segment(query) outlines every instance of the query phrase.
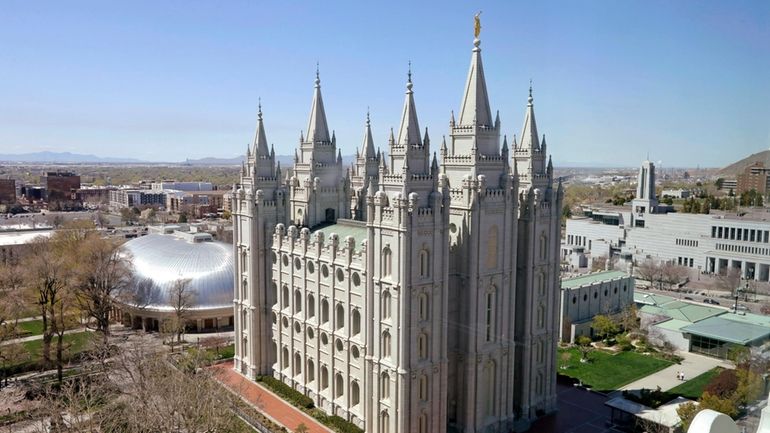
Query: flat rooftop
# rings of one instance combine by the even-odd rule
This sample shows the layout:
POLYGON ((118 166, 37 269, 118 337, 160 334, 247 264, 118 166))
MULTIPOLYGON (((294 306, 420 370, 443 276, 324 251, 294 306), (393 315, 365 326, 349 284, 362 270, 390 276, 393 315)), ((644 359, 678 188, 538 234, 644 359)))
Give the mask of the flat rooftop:
POLYGON ((627 273, 623 271, 612 270, 608 271, 595 272, 566 279, 561 280, 561 289, 571 289, 583 286, 596 284, 596 283, 630 277, 627 273))
POLYGON ((339 237, 340 241, 344 241, 349 236, 353 237, 356 245, 360 245, 368 236, 368 232, 365 223, 361 221, 342 219, 338 219, 336 223, 330 223, 318 225, 311 229, 311 233, 320 232, 324 233, 324 239, 329 239, 330 234, 335 234, 339 237))
POLYGON ((681 328, 682 331, 695 335, 742 345, 746 345, 752 342, 766 339, 770 334, 770 327, 754 324, 753 323, 731 320, 732 313, 726 313, 720 316, 711 317, 685 327, 681 328))

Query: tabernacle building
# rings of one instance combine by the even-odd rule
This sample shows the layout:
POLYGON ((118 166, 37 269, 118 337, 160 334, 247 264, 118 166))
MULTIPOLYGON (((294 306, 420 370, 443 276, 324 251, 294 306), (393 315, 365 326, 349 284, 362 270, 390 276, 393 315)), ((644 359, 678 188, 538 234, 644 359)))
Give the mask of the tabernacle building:
POLYGON ((233 194, 235 270, 235 369, 249 378, 269 374, 312 398, 317 406, 374 433, 503 432, 526 430, 533 420, 556 409, 556 346, 559 333, 559 239, 563 191, 560 181, 555 180, 544 137, 538 136, 531 87, 521 136, 510 141, 502 136, 501 119, 490 109, 479 40, 475 38, 460 110, 451 116, 449 135, 432 151, 429 133, 420 129, 411 70, 408 77, 400 126, 388 134, 386 154, 375 146, 372 124, 367 113, 363 141, 350 168, 343 165, 335 134, 328 127, 319 79, 316 75, 309 122, 300 138, 291 174, 285 176, 267 139, 260 106, 254 141, 233 194))

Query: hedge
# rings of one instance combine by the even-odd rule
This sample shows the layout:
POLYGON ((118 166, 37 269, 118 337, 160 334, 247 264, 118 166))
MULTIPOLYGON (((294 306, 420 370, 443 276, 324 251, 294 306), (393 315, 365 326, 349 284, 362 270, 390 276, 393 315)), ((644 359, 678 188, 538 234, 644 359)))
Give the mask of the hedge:
POLYGON ((271 376, 258 376, 256 381, 263 383, 274 392, 294 405, 301 408, 310 409, 314 408, 314 403, 312 399, 271 376))
POLYGON ((328 415, 320 410, 314 410, 310 414, 322 423, 330 427, 340 433, 364 433, 366 432, 362 429, 340 417, 335 415, 328 415))

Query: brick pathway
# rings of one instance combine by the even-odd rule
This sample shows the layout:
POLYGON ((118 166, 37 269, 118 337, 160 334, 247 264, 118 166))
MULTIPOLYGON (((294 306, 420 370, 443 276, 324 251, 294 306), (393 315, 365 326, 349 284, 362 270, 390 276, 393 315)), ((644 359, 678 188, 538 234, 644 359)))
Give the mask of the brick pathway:
POLYGON ((233 363, 231 361, 210 367, 216 370, 215 377, 229 388, 238 394, 258 410, 266 414, 278 423, 293 431, 299 424, 304 423, 310 433, 333 433, 332 431, 298 409, 283 400, 256 382, 252 382, 233 370, 233 363))

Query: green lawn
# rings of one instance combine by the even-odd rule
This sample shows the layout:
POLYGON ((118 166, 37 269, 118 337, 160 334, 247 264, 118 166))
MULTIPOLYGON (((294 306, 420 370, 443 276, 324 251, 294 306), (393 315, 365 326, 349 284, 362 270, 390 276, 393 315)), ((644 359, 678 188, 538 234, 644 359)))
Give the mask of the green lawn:
POLYGON ((673 363, 652 356, 639 354, 634 352, 623 352, 612 354, 595 349, 589 356, 590 362, 580 363, 580 353, 576 348, 569 349, 559 349, 560 367, 567 365, 565 369, 559 368, 559 374, 578 379, 585 385, 601 392, 616 390, 627 384, 670 366, 673 363), (570 353, 570 358, 566 362, 561 358, 565 352, 570 353))
POLYGON ((43 327, 42 320, 33 320, 31 321, 19 322, 17 326, 20 330, 24 332, 25 336, 29 336, 42 335, 43 331, 43 327))
MULTIPOLYGON (((11 374, 16 374, 41 368, 42 360, 42 349, 43 343, 42 339, 32 340, 20 344, 26 352, 25 359, 20 362, 4 366, 4 369, 11 374)), ((64 356, 65 360, 69 360, 77 356, 88 349, 89 343, 93 337, 93 333, 85 331, 66 335, 64 337, 65 351, 64 356)), ((51 359, 55 359, 55 353, 57 341, 56 336, 51 343, 51 359)))
POLYGON ((708 371, 669 390, 668 392, 672 394, 677 394, 690 399, 696 400, 701 397, 704 389, 712 379, 718 375, 722 370, 719 366, 713 369, 708 371))

